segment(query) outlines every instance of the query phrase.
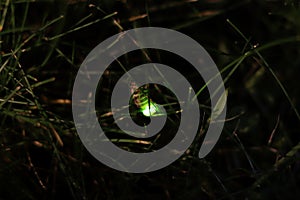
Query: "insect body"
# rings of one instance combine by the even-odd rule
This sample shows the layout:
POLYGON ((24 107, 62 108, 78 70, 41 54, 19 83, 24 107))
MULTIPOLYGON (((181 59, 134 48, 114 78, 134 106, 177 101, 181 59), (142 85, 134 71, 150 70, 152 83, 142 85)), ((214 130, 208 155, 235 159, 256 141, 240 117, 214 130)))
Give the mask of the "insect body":
POLYGON ((162 115, 164 114, 163 110, 163 106, 157 104, 150 99, 149 94, 149 89, 148 85, 142 86, 138 88, 135 82, 132 82, 130 88, 130 89, 132 96, 132 103, 138 108, 138 112, 142 112, 144 116, 150 117, 151 116, 157 116, 162 115))

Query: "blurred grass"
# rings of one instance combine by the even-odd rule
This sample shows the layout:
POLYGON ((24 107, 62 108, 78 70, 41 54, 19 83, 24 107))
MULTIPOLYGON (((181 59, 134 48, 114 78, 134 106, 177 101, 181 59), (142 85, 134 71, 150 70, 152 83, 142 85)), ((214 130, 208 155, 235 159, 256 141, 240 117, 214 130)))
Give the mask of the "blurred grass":
MULTIPOLYGON (((130 0, 126 1, 45 0, 41 1, 19 0, 5 0, 0 2, 0 175, 0 199, 60 199, 64 198, 81 199, 256 199, 296 199, 300 197, 299 128, 299 116, 300 92, 298 81, 300 61, 300 2, 291 0, 279 1, 263 1, 249 0, 241 2, 217 0, 196 1, 192 0, 158 1, 151 0, 147 1, 130 0), (71 110, 71 97, 73 81, 80 65, 91 49, 108 37, 123 30, 145 26, 155 26, 171 28, 181 31, 196 40, 208 50, 222 73, 228 92, 227 120, 220 140, 209 156, 201 160, 196 157, 207 126, 207 117, 209 110, 204 109, 205 114, 195 143, 186 154, 170 166, 155 172, 144 174, 128 174, 115 171, 103 165, 89 155, 78 138, 72 119, 71 110)), ((146 52, 154 58, 179 68, 183 61, 173 63, 163 58, 164 52, 146 52)), ((119 61, 125 66, 145 60, 142 56, 137 60, 134 55, 127 55, 119 61)), ((121 146, 131 150, 141 145, 125 138, 118 140, 121 146)), ((204 83, 199 82, 195 87, 200 91, 204 83)), ((188 71, 184 74, 193 80, 193 74, 188 71)), ((112 83, 107 82, 108 94, 112 83)), ((115 78, 119 75, 111 75, 115 78)))

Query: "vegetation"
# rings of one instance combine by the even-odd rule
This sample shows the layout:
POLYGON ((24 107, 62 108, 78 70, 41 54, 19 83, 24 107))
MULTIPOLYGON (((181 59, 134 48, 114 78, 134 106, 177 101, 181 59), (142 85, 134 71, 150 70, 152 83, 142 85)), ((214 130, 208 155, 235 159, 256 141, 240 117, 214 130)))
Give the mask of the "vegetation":
MULTIPOLYGON (((297 80, 300 73, 300 2, 295 0, 277 0, 271 1, 249 0, 236 1, 214 0, 164 0, 160 1, 148 0, 121 0, 117 1, 101 0, 1 0, 0 5, 0 182, 0 199, 180 199, 296 199, 300 197, 300 125, 300 88, 297 80), (204 113, 198 135, 190 149, 179 159, 170 166, 154 172, 142 174, 131 174, 117 171, 104 165, 91 156, 83 146, 77 134, 72 117, 71 98, 74 79, 82 61, 94 47, 107 38, 124 30, 146 26, 166 27, 177 30, 195 39, 208 51, 221 71, 228 93, 227 118, 221 137, 213 151, 204 159, 198 159, 198 152, 208 123, 209 113, 207 91, 203 90, 198 98, 204 113)), ((189 70, 182 69, 184 61, 165 51, 146 50, 141 52, 130 53, 117 60, 110 69, 110 76, 101 80, 104 85, 97 98, 99 111, 103 115, 99 123, 113 123, 107 109, 108 95, 112 92, 114 82, 121 74, 114 66, 128 68, 146 61, 145 52, 153 60, 172 66, 182 72, 193 84, 198 92, 205 84, 189 70)), ((107 126, 106 130, 115 144, 129 151, 147 151, 152 148, 159 148, 172 138, 172 130, 176 130, 180 116, 177 105, 173 103, 173 94, 165 89, 150 85, 150 93, 156 93, 151 100, 156 101, 165 98, 164 102, 173 107, 168 111, 172 116, 166 131, 161 133, 158 140, 134 140, 117 131, 115 127, 107 126)), ((148 120, 143 118, 136 121, 148 120)))

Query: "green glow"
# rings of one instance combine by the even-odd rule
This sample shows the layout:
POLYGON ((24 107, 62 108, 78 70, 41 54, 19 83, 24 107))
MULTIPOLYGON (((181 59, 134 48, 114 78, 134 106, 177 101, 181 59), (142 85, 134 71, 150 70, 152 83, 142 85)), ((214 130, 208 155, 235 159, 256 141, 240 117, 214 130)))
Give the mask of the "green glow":
POLYGON ((143 112, 143 115, 148 117, 154 115, 156 113, 156 109, 155 108, 152 104, 151 102, 149 105, 146 105, 141 108, 142 114, 143 112))
POLYGON ((142 113, 142 114, 147 117, 156 116, 166 115, 165 110, 163 106, 156 103, 152 101, 149 97, 149 93, 148 89, 147 89, 142 86, 143 87, 141 87, 137 89, 133 87, 131 92, 132 92, 131 100, 130 101, 138 108, 138 112, 142 113))
POLYGON ((142 109, 140 109, 143 114, 143 115, 148 117, 158 115, 162 113, 161 110, 162 109, 160 105, 157 104, 152 102, 151 100, 150 103, 145 104, 140 108, 142 109))

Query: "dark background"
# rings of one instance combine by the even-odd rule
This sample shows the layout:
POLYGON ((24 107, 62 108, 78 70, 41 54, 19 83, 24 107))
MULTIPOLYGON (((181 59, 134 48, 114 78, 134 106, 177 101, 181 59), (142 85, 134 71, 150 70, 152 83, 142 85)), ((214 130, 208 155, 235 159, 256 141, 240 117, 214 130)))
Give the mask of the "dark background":
MULTIPOLYGON (((46 0, 40 1, 17 0, 0 2, 0 24, 3 28, 0 35, 0 199, 171 199, 296 199, 300 197, 299 126, 300 117, 296 113, 300 103, 300 91, 298 81, 300 61, 300 2, 295 0, 275 0, 271 1, 247 0, 243 1, 207 0, 203 1, 173 0, 90 1, 84 0, 46 0), (170 166, 154 172, 142 174, 132 174, 116 171, 100 163, 87 152, 79 139, 72 120, 71 105, 72 86, 80 64, 93 48, 110 36, 124 30, 147 26, 154 26, 175 29, 193 38, 207 50, 221 71, 228 93, 227 118, 223 132, 216 146, 206 158, 200 160, 197 156, 202 139, 208 124, 209 110, 203 109, 205 116, 200 124, 199 135, 189 150, 179 159, 170 166), (235 65, 230 65, 237 59, 241 59, 248 51, 249 55, 232 71, 235 65)), ((180 69, 180 62, 165 57, 163 52, 153 52, 153 59, 165 60, 180 69)), ((124 65, 143 61, 142 57, 127 57, 121 60, 124 65)), ((140 147, 133 141, 119 145, 130 150, 140 147)), ((204 104, 209 104, 204 94, 199 100, 204 104)), ((187 78, 194 80, 193 73, 185 72, 187 78)), ((194 86, 199 89, 203 84, 201 80, 194 86)), ((107 91, 109 95, 112 84, 107 83, 107 91)), ((115 138, 125 137, 116 132, 115 138)), ((106 101, 104 94, 100 100, 106 101)))

